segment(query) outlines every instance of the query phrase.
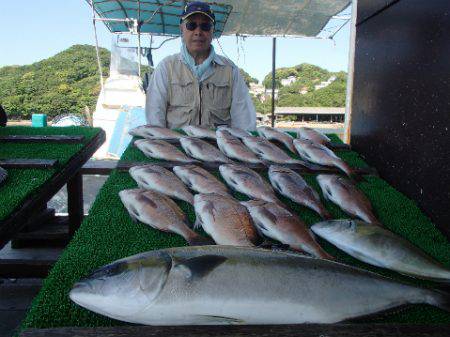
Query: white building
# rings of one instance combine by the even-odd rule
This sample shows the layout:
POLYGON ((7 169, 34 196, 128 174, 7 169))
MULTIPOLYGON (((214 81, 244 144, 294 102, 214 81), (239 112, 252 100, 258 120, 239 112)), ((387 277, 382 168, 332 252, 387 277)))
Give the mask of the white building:
POLYGON ((290 76, 284 79, 280 79, 282 80, 280 81, 282 86, 286 86, 290 85, 296 81, 297 79, 297 77, 295 76, 290 76))
POLYGON ((336 76, 333 76, 331 77, 326 81, 319 83, 321 84, 315 85, 315 90, 318 90, 324 88, 328 86, 333 82, 336 80, 336 76))

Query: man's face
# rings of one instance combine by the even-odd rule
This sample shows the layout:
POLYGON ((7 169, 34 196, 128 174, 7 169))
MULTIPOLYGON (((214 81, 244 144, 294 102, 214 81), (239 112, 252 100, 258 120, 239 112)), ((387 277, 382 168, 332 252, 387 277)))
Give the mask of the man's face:
POLYGON ((181 27, 183 38, 187 48, 190 53, 196 54, 201 53, 205 53, 209 51, 211 45, 213 34, 213 27, 212 23, 207 16, 200 14, 195 14, 190 16, 182 22, 181 27), (203 23, 211 23, 211 29, 207 31, 202 30, 200 26, 203 23), (185 26, 189 23, 194 23, 197 25, 194 30, 190 30, 185 26))

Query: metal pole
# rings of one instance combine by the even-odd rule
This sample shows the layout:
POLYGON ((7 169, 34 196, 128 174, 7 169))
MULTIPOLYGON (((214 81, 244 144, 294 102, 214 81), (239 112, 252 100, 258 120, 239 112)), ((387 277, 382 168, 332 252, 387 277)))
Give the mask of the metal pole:
POLYGON ((273 37, 273 43, 272 62, 272 109, 271 122, 271 126, 274 127, 275 123, 275 76, 276 56, 276 37, 273 37))
POLYGON ((138 16, 137 25, 138 43, 138 57, 139 67, 138 72, 140 78, 141 76, 141 43, 140 26, 141 26, 140 19, 140 1, 138 0, 138 16))
POLYGON ((96 16, 94 6, 92 1, 91 0, 91 4, 93 15, 93 21, 94 33, 96 45, 96 53, 99 71, 100 75, 100 80, 101 88, 103 91, 103 78, 102 67, 99 52, 98 40, 96 28, 96 16))
POLYGON ((351 143, 351 131, 352 113, 353 93, 354 73, 355 51, 356 36, 356 32, 357 10, 358 0, 352 0, 352 15, 350 31, 350 46, 349 50, 348 73, 347 81, 346 102, 346 108, 344 124, 344 143, 349 144, 351 143))

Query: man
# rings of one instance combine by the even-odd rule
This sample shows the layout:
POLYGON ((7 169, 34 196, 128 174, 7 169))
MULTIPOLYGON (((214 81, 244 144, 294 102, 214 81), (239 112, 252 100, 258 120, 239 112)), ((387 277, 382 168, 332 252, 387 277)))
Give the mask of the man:
POLYGON ((256 113, 247 88, 237 66, 228 59, 215 53, 214 48, 211 44, 214 30, 215 17, 208 4, 201 2, 193 2, 186 5, 180 20, 180 28, 182 36, 181 53, 169 56, 162 60, 153 73, 147 92, 146 109, 147 122, 152 125, 174 128, 179 128, 186 125, 202 125, 210 127, 216 127, 220 125, 227 125, 254 131, 256 124, 256 113))

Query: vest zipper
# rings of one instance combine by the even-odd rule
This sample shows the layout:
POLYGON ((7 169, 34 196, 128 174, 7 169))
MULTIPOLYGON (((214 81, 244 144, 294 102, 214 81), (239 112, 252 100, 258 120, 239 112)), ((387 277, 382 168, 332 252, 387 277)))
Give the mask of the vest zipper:
POLYGON ((199 95, 200 99, 199 116, 199 125, 202 125, 202 84, 200 81, 199 86, 199 95))

